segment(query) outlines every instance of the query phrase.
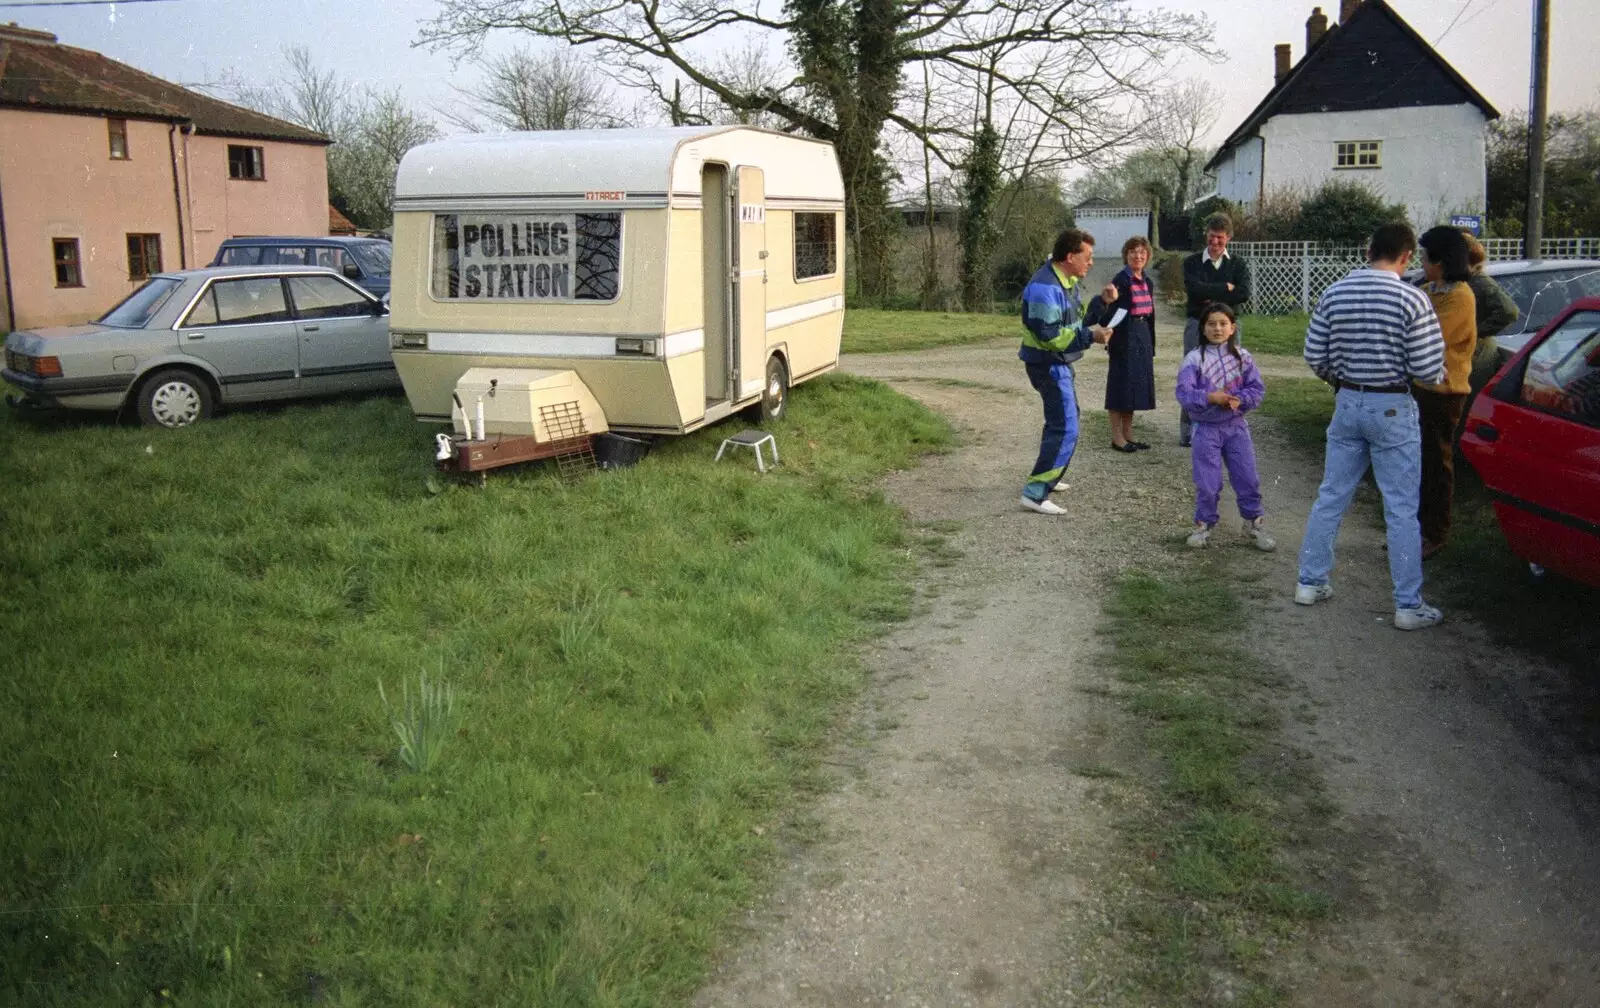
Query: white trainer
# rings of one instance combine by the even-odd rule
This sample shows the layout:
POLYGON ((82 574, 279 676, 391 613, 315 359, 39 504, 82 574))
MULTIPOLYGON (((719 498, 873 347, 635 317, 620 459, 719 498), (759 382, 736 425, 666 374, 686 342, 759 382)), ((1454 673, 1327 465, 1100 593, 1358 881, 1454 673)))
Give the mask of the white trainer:
POLYGON ((1398 629, 1409 631, 1423 629, 1438 625, 1443 621, 1443 612, 1437 608, 1426 604, 1414 608, 1396 609, 1394 615, 1394 626, 1398 629))
POLYGON ((1071 490, 1071 485, 1066 482, 1060 482, 1050 491, 1053 493, 1065 492, 1071 490))
POLYGON ((1035 501, 1023 494, 1020 499, 1020 503, 1025 508, 1045 515, 1058 516, 1066 514, 1065 510, 1049 500, 1035 501))
POLYGON ((1309 606, 1332 597, 1334 593, 1331 584, 1311 585, 1297 583, 1294 595, 1294 602, 1300 605, 1309 606))
POLYGON ((1257 549, 1266 552, 1270 552, 1276 549, 1276 541, 1266 532, 1264 516, 1258 516, 1257 518, 1245 522, 1243 528, 1244 535, 1252 540, 1257 549))
POLYGON ((1194 526, 1193 530, 1186 540, 1186 544, 1192 548, 1204 548, 1208 546, 1211 527, 1198 522, 1194 526))

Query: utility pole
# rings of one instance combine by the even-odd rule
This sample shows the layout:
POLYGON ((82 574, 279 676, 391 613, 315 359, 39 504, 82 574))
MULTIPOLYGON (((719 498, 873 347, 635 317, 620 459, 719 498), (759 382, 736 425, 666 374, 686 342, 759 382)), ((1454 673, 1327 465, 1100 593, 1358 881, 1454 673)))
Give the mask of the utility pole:
POLYGON ((1530 89, 1528 147, 1527 151, 1528 175, 1523 251, 1523 258, 1538 259, 1542 241, 1542 220, 1544 201, 1545 155, 1550 25, 1550 0, 1534 0, 1532 59, 1530 89))

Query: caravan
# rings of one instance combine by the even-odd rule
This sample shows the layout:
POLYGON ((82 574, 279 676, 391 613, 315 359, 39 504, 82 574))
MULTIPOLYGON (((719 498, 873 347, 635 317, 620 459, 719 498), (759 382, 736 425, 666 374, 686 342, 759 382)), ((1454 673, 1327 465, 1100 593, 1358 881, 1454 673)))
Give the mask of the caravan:
MULTIPOLYGON (((390 326, 394 363, 418 418, 450 422, 472 439, 473 421, 456 388, 466 374, 522 388, 583 388, 612 430, 668 434, 686 433, 744 409, 772 419, 783 415, 791 387, 837 366, 843 318, 843 185, 832 145, 746 126, 535 132, 458 137, 417 147, 404 156, 396 181, 390 326)), ((491 410, 488 434, 499 433, 491 410)))

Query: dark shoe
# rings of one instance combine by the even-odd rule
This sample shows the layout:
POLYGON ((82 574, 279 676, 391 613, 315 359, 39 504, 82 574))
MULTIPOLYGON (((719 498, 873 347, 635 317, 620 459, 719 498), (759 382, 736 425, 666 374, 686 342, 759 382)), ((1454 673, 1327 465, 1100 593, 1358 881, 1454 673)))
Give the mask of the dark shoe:
POLYGON ((1137 441, 1129 442, 1129 443, 1135 450, 1150 450, 1152 446, 1147 443, 1137 441))
POLYGON ((1189 440, 1179 440, 1179 447, 1185 448, 1189 448, 1192 446, 1192 442, 1189 440))
POLYGON ((1113 450, 1125 453, 1133 453, 1139 450, 1133 443, 1127 443, 1120 445, 1113 443, 1111 446, 1113 450))

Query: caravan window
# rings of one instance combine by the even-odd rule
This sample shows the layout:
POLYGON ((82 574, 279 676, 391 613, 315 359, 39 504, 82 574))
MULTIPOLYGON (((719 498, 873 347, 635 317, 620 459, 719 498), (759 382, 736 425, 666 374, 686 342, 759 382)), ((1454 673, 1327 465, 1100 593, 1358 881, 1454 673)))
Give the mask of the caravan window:
POLYGON ((622 214, 616 213, 533 213, 441 214, 434 217, 431 290, 436 299, 479 301, 610 301, 619 297, 620 279, 622 214))
POLYGON ((794 216, 794 273, 796 281, 830 275, 837 271, 836 256, 836 217, 834 213, 796 212, 794 216))

